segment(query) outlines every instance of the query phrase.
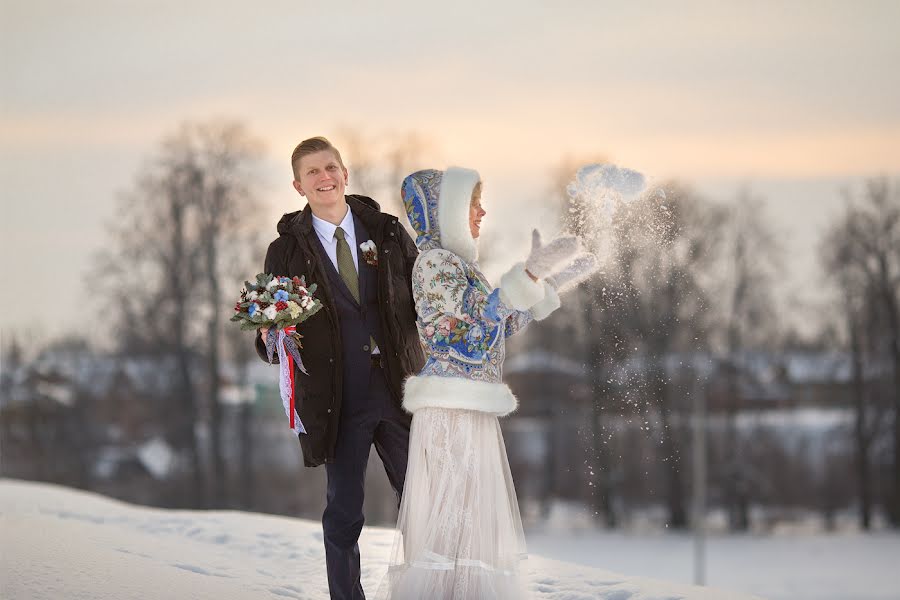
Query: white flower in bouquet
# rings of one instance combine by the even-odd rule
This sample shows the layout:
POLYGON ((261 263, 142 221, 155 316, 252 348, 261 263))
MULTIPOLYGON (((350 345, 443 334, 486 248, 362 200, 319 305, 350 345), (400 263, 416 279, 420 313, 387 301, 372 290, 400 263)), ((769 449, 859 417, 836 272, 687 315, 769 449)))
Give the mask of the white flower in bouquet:
POLYGON ((259 294, 258 295, 257 291, 253 290, 254 291, 250 291, 248 295, 248 299, 252 301, 257 299, 259 294))
POLYGON ((288 301, 287 303, 291 318, 295 319, 299 316, 302 311, 302 307, 294 301, 288 301))
POLYGON ((273 278, 272 280, 268 282, 265 286, 267 290, 271 290, 278 286, 279 285, 279 281, 277 278, 273 278))
POLYGON ((308 296, 302 296, 299 301, 299 304, 301 308, 305 310, 306 309, 312 304, 312 299, 308 296))
POLYGON ((274 320, 276 316, 278 311, 274 305, 270 305, 265 309, 263 310, 263 314, 270 320, 274 320))

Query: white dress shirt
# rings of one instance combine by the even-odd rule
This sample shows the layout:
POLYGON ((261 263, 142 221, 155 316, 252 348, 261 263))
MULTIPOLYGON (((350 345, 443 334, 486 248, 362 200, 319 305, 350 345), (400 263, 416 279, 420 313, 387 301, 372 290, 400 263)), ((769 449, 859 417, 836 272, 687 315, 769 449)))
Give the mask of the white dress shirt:
POLYGON ((336 254, 337 250, 337 240, 334 235, 336 229, 339 225, 343 230, 345 234, 345 238, 350 248, 352 254, 354 267, 358 270, 358 248, 356 240, 354 221, 352 212, 348 205, 346 214, 340 224, 336 225, 312 215, 314 229, 323 245, 335 269, 339 271, 336 254))

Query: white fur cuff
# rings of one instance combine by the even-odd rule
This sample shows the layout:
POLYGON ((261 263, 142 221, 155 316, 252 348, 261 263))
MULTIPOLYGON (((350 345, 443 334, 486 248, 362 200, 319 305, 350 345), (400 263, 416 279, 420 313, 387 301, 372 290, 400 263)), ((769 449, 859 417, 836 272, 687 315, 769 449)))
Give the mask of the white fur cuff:
POLYGON ((542 300, 545 294, 542 284, 531 279, 526 272, 525 263, 518 263, 500 278, 500 290, 501 300, 509 306, 522 311, 526 310, 542 300))
POLYGON ((561 301, 557 292, 548 282, 544 281, 543 283, 545 295, 543 299, 530 308, 535 320, 540 321, 547 317, 561 306, 561 301))
POLYGON ((404 382, 403 408, 411 414, 423 408, 433 407, 479 411, 500 416, 504 416, 516 410, 518 402, 507 385, 500 383, 492 383, 459 378, 435 376, 411 376, 404 382))

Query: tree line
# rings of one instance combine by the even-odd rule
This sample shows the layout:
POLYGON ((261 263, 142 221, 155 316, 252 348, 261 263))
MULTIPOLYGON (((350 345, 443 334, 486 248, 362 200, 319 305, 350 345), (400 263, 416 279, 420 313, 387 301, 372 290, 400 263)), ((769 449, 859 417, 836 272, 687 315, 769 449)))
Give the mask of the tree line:
MULTIPOLYGON (((783 253, 760 199, 746 188, 733 203, 711 203, 682 182, 666 181, 636 200, 599 215, 587 198, 570 198, 564 191, 577 165, 569 160, 552 173, 551 199, 557 204, 561 227, 571 229, 605 260, 601 274, 580 286, 559 314, 531 330, 518 348, 534 346, 585 360, 591 401, 586 433, 595 512, 604 524, 616 527, 625 492, 616 447, 609 441, 624 416, 641 424, 641 435, 651 441, 655 496, 666 508, 671 526, 688 525, 689 425, 695 396, 702 393, 721 427, 710 443, 710 482, 714 501, 725 509, 732 529, 747 529, 760 477, 753 458, 761 443, 739 428, 740 415, 748 409, 745 393, 748 353, 797 347, 828 348, 851 357, 852 485, 862 527, 870 527, 875 506, 881 506, 895 528, 900 520, 900 187, 886 178, 869 179, 861 190, 847 194, 845 211, 823 235, 819 252, 829 309, 818 316, 818 337, 804 340, 786 328, 784 316, 795 308, 779 305, 775 286, 783 276, 783 253), (708 356, 717 366, 714 381, 695 359, 672 368, 673 356, 708 356)), ((182 460, 184 476, 159 503, 182 507, 259 509, 266 483, 256 469, 254 403, 244 402, 223 414, 223 371, 226 364, 234 382, 246 381, 248 364, 258 360, 247 335, 226 323, 242 281, 258 271, 265 245, 275 235, 263 218, 267 155, 263 143, 239 121, 185 123, 159 145, 118 201, 105 248, 90 273, 91 293, 102 298, 111 328, 95 333, 108 336, 113 356, 138 358, 151 365, 160 382, 124 393, 114 385, 102 400, 79 397, 59 413, 52 404, 33 402, 28 410, 8 401, 3 408, 3 455, 40 457, 31 476, 91 488, 83 463, 95 458, 90 449, 117 443, 102 421, 105 417, 133 424, 125 432, 136 436, 148 422, 182 460), (72 444, 68 448, 40 430, 49 427, 72 444), (105 408, 71 416, 90 401, 105 408), (115 394, 135 401, 116 404, 115 394)), ((355 191, 372 194, 392 212, 401 210, 396 187, 433 148, 426 137, 413 133, 370 138, 348 129, 342 135, 355 191)), ((14 380, 12 373, 23 366, 22 352, 8 342, 4 350, 4 397, 27 385, 37 399, 48 376, 37 377, 33 385, 14 380)), ((485 246, 482 262, 504 261, 501 248, 485 246)), ((87 355, 91 346, 71 340, 61 345, 87 355)))

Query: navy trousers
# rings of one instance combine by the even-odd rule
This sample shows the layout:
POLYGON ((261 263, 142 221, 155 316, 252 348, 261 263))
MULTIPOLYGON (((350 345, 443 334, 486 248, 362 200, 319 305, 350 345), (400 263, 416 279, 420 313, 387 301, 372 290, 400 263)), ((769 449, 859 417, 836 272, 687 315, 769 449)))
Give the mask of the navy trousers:
POLYGON ((393 404, 382 368, 372 365, 367 397, 344 397, 333 463, 326 463, 327 485, 327 505, 322 518, 329 589, 332 600, 365 600, 360 577, 360 558, 358 540, 365 521, 363 513, 364 487, 366 468, 373 442, 385 467, 387 475, 399 501, 404 484, 408 455, 409 427, 400 410, 393 404))

